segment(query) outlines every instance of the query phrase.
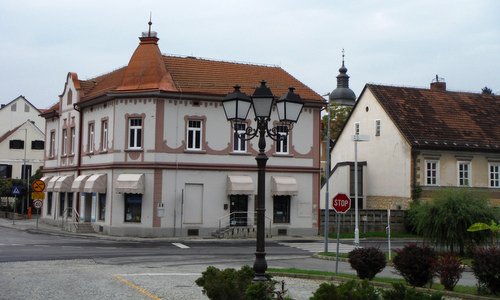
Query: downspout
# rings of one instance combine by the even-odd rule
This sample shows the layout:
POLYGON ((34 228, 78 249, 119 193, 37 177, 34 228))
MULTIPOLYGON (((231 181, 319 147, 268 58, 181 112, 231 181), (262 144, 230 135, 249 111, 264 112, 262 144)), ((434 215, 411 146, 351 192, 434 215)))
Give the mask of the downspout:
MULTIPOLYGON (((81 175, 81 170, 80 170, 82 158, 82 154, 81 147, 83 134, 82 133, 83 119, 83 115, 80 108, 78 106, 78 102, 73 104, 73 106, 74 110, 78 112, 79 116, 78 133, 78 142, 77 147, 75 147, 76 151, 78 152, 76 169, 77 175, 77 177, 81 175)), ((76 210, 78 214, 79 216, 80 214, 80 208, 81 202, 80 204, 81 196, 79 191, 77 194, 77 201, 76 210)), ((75 135, 76 133, 76 127, 75 129, 75 135)))

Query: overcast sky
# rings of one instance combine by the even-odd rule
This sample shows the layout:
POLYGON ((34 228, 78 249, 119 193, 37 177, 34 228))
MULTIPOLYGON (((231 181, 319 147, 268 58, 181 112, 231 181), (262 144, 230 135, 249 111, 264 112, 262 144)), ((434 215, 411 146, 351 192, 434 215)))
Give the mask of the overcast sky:
POLYGON ((154 31, 158 33, 160 50, 165 54, 186 55, 218 60, 278 65, 321 95, 336 88, 336 78, 341 62, 341 49, 345 49, 345 59, 351 87, 358 97, 366 83, 427 87, 436 74, 445 79, 449 90, 480 92, 482 87, 487 86, 500 95, 500 1, 494 0, 418 0, 392 1, 362 0, 358 1, 310 0, 203 0, 160 0, 80 1, 0 0, 0 103, 7 103, 22 94, 38 108, 45 108, 58 101, 58 96, 63 90, 67 72, 76 72, 80 79, 89 79, 126 65, 138 44, 141 32, 146 31, 151 11, 154 31))

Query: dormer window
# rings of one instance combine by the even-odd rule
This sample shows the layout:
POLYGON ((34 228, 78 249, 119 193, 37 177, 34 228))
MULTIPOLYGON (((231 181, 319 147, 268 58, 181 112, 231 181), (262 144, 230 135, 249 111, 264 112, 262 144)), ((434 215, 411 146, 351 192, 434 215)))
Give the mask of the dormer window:
POLYGON ((71 105, 72 103, 72 95, 73 97, 72 92, 72 91, 70 88, 67 94, 67 105, 71 105))

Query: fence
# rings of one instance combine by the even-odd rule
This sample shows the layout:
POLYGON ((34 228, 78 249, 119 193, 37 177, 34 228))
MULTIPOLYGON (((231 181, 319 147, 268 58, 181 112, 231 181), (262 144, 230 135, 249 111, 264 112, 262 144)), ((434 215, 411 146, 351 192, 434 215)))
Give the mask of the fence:
MULTIPOLYGON (((358 225, 360 233, 369 232, 376 232, 385 231, 387 226, 387 210, 368 210, 364 209, 358 211, 359 218, 358 221, 358 225)), ((334 210, 330 210, 329 219, 329 232, 337 232, 337 218, 340 217, 340 232, 345 233, 350 232, 354 232, 355 226, 355 214, 354 209, 352 209, 344 214, 337 214, 334 210)), ((390 223, 392 232, 400 232, 405 231, 404 223, 405 211, 403 210, 391 210, 390 214, 391 216, 390 223)), ((324 233, 324 214, 325 210, 321 210, 320 217, 320 233, 324 233)))

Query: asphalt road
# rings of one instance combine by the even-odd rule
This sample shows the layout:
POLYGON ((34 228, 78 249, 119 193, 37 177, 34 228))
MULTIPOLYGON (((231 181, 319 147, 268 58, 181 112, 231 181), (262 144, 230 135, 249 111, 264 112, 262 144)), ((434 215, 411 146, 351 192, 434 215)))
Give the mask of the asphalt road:
MULTIPOLYGON (((43 233, 0 226, 0 299, 191 299, 207 299, 194 282, 208 266, 239 269, 243 265, 252 265, 254 260, 255 240, 156 239, 148 240, 115 240, 104 237, 92 236, 75 236, 43 233)), ((328 271, 334 272, 336 261, 327 261, 313 258, 312 253, 323 251, 324 245, 321 240, 266 240, 267 264, 272 268, 295 268, 328 271)), ((319 285, 320 281, 285 278, 286 286, 294 299, 308 299, 319 285)), ((465 273, 459 284, 475 285, 475 279, 471 273, 465 273)), ((339 272, 355 274, 347 262, 339 262, 339 272)), ((389 277, 399 277, 390 266, 377 276, 389 277)), ((340 246, 342 252, 347 252, 353 248, 352 241, 344 241, 340 246)), ((362 246, 380 244, 381 249, 386 242, 378 240, 372 241, 363 240, 362 246)), ((329 251, 333 252, 336 248, 334 241, 330 240, 329 251)), ((392 242, 395 247, 402 246, 405 242, 392 242)))

